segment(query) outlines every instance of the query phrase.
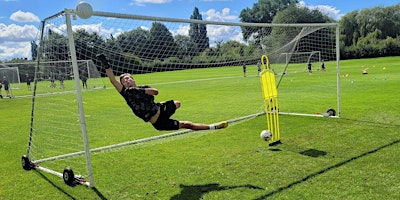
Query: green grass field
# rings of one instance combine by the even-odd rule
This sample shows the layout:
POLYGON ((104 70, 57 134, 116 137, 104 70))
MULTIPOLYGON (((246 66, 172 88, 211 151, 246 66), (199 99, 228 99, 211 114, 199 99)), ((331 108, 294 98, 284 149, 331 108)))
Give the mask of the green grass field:
MULTIPOLYGON (((222 130, 193 132, 186 134, 136 145, 128 146, 91 154, 95 188, 78 185, 73 187, 66 185, 59 177, 40 171, 24 171, 21 165, 21 156, 25 154, 28 142, 32 99, 21 97, 30 94, 25 88, 13 91, 15 99, 0 99, 0 130, 1 152, 0 199, 194 199, 374 199, 400 199, 400 172, 398 168, 400 153, 400 110, 397 106, 400 98, 400 57, 383 58, 341 61, 341 119, 280 115, 281 138, 282 144, 271 147, 259 138, 259 132, 266 126, 265 115, 241 122, 222 130), (361 74, 364 68, 368 68, 368 75, 361 74)), ((230 78, 232 74, 209 74, 208 77, 227 77, 221 82, 206 81, 180 82, 197 78, 201 72, 188 70, 135 76, 138 82, 152 85, 160 89, 159 99, 178 99, 182 101, 182 107, 173 117, 207 123, 236 118, 238 113, 244 115, 259 111, 263 102, 253 102, 254 96, 261 96, 259 87, 249 87, 260 82, 257 78, 244 77, 230 78), (250 109, 241 107, 245 102, 250 109), (162 84, 167 79, 170 84, 162 84), (239 91, 247 91, 245 96, 239 91)), ((91 148, 162 134, 133 116, 121 97, 112 88, 106 80, 107 90, 84 91, 85 113, 88 117, 87 125, 91 148)), ((281 108, 307 107, 309 103, 314 104, 311 114, 324 109, 316 99, 324 93, 326 84, 324 76, 335 77, 336 73, 327 64, 328 72, 317 72, 312 76, 294 69, 283 79, 281 108), (295 101, 299 96, 312 100, 311 102, 295 101)))

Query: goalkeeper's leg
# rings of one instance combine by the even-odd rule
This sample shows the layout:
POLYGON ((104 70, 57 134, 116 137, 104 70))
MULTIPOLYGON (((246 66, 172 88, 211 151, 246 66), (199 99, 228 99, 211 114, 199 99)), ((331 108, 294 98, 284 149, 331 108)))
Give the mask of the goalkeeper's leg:
POLYGON ((228 122, 226 122, 226 121, 208 125, 209 124, 203 124, 195 123, 188 121, 180 121, 180 128, 185 128, 195 130, 211 130, 220 129, 228 127, 228 122))

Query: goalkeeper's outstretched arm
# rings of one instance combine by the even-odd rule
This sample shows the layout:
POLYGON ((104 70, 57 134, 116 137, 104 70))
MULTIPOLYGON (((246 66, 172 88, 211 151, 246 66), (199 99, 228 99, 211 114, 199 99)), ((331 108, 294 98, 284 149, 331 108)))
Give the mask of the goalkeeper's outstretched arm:
POLYGON ((104 54, 99 54, 95 56, 100 60, 102 64, 105 69, 107 75, 110 81, 115 88, 118 92, 122 92, 121 91, 123 87, 121 83, 117 80, 116 79, 113 71, 112 68, 104 54))

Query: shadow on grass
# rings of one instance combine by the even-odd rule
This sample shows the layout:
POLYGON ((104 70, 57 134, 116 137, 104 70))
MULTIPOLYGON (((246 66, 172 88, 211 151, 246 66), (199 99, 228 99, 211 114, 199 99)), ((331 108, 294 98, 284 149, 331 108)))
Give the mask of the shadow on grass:
POLYGON ((250 185, 250 184, 234 186, 221 186, 217 183, 210 183, 212 184, 198 185, 185 185, 181 184, 180 187, 182 189, 181 193, 174 196, 169 199, 174 200, 184 200, 188 199, 195 200, 202 199, 203 195, 210 192, 217 191, 229 190, 239 188, 247 188, 252 189, 263 190, 263 188, 256 186, 250 185))
POLYGON ((312 178, 325 173, 329 171, 344 165, 350 162, 358 159, 373 153, 375 153, 383 149, 394 145, 398 143, 400 143, 400 140, 397 140, 372 150, 364 153, 357 156, 351 157, 351 158, 344 161, 331 166, 309 175, 300 180, 294 182, 284 187, 279 188, 276 190, 259 197, 254 200, 260 200, 265 199, 283 191, 291 188, 306 181, 307 181, 312 178))
POLYGON ((45 180, 58 190, 64 194, 69 198, 73 199, 77 199, 76 198, 69 194, 61 188, 55 184, 49 179, 41 172, 37 170, 32 170, 34 171, 38 174, 45 180))
MULTIPOLYGON (((34 171, 45 180, 49 183, 55 188, 67 196, 68 198, 73 199, 77 199, 77 198, 68 193, 60 187, 58 186, 44 175, 41 171, 36 170, 32 170, 34 171)), ((98 189, 94 187, 92 188, 91 188, 101 200, 107 200, 107 198, 103 196, 103 195, 100 191, 96 190, 98 189)), ((75 184, 70 187, 74 187, 76 186, 81 184, 75 184)))
POLYGON ((328 154, 324 151, 322 151, 314 149, 310 149, 300 152, 300 154, 312 157, 326 156, 324 155, 328 154))

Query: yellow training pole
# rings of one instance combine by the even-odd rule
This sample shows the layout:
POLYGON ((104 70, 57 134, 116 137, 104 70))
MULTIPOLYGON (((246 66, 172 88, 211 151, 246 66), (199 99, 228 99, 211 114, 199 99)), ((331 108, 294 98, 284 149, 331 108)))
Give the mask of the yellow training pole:
POLYGON ((280 137, 279 116, 279 112, 278 95, 276 85, 275 74, 270 68, 268 57, 264 54, 261 58, 261 62, 263 71, 260 74, 260 79, 263 96, 265 111, 266 112, 267 126, 268 130, 272 133, 272 137, 270 141, 270 146, 280 143, 280 137))

